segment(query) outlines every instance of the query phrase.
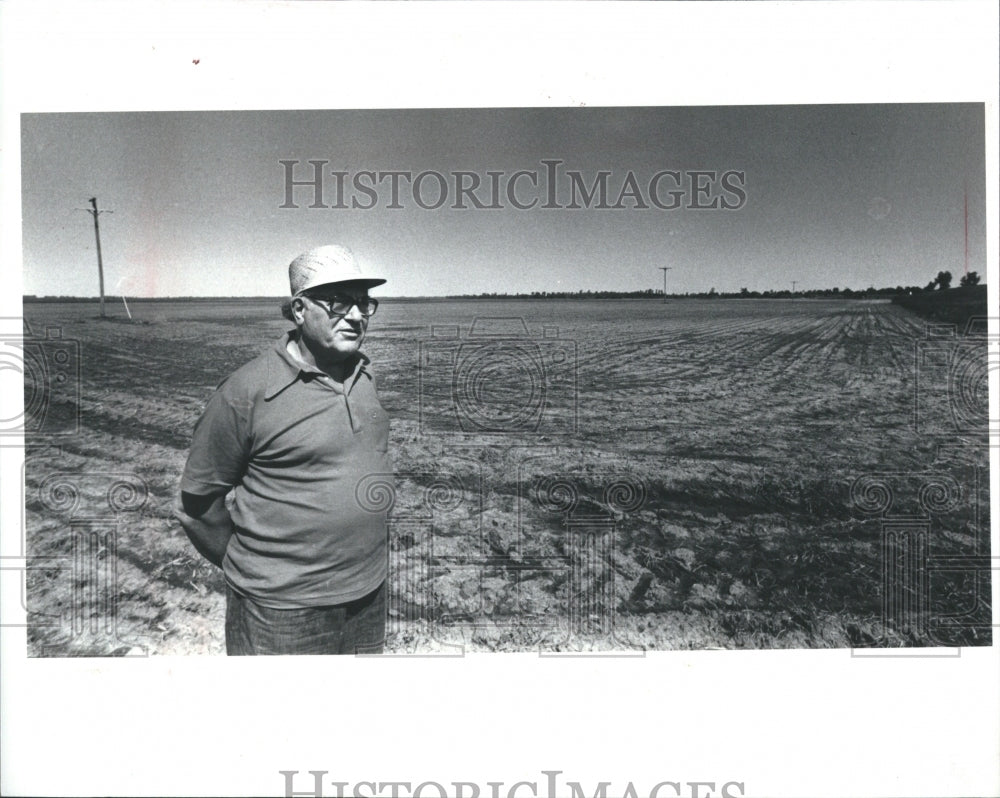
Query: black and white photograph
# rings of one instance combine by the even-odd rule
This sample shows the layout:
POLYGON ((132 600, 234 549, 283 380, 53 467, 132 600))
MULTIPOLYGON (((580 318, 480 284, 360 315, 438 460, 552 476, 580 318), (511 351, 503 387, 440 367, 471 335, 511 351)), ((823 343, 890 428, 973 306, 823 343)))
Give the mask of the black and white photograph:
POLYGON ((39 656, 646 650, 650 649, 971 646, 991 644, 983 104, 35 114, 22 116, 26 379, 25 530, 30 554, 67 565, 28 573, 29 653, 39 656))
POLYGON ((997 456, 997 22, 982 2, 950 3, 216 3, 202 15, 157 3, 9 4, 2 27, 4 312, 0 440, 3 794, 445 796, 452 798, 1000 794, 996 752, 997 456))

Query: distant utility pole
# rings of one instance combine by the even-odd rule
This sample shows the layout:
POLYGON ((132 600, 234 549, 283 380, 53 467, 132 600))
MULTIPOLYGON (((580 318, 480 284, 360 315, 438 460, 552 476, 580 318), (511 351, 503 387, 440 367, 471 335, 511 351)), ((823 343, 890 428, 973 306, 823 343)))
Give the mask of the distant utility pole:
POLYGON ((663 287, 664 303, 666 303, 666 276, 667 278, 666 272, 673 269, 670 267, 659 267, 663 272, 663 287))
POLYGON ((965 242, 965 274, 968 275, 968 206, 967 183, 964 188, 964 210, 965 242))
POLYGON ((84 209, 91 213, 93 217, 95 234, 97 256, 99 275, 100 301, 100 317, 106 318, 104 299, 104 279, 98 217, 100 212, 97 207, 97 198, 93 197, 89 199, 93 209, 84 209))
POLYGON ((792 292, 794 295, 796 288, 796 286, 798 281, 794 280, 792 282, 793 287, 792 292))

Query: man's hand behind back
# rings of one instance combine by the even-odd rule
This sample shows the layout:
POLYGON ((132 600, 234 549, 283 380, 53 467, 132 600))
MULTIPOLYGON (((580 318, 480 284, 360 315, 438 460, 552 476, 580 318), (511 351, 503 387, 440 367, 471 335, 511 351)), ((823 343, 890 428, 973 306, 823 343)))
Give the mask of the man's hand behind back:
POLYGON ((233 533, 233 523, 225 503, 225 494, 214 497, 204 496, 182 492, 180 502, 173 507, 173 515, 179 522, 198 552, 215 565, 221 567, 229 540, 233 533))

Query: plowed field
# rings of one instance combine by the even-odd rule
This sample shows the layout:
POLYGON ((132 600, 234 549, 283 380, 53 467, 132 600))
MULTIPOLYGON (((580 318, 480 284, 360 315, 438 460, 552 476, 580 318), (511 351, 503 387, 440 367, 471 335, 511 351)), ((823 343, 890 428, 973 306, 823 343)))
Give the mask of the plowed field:
MULTIPOLYGON (((471 650, 616 651, 693 647, 811 647, 987 644, 990 640, 986 382, 987 340, 978 328, 949 335, 890 303, 816 300, 532 301, 386 301, 372 321, 366 350, 374 363, 384 405, 392 417, 391 444, 397 474, 391 492, 367 485, 367 501, 391 503, 391 595, 389 651, 401 654, 471 650)), ((230 302, 133 303, 134 323, 115 305, 115 320, 98 320, 94 305, 29 303, 25 308, 37 370, 28 370, 28 443, 24 484, 30 653, 38 656, 223 653, 223 582, 219 570, 200 559, 170 515, 193 426, 211 390, 231 371, 266 348, 287 328, 275 303, 230 302)))

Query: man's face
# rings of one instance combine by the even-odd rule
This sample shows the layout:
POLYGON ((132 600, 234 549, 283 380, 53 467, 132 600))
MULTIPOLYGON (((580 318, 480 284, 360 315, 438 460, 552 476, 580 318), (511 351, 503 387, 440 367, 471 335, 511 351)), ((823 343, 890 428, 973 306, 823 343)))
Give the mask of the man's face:
POLYGON ((295 319, 304 341, 317 360, 336 362, 346 360, 358 352, 364 339, 368 324, 368 318, 362 314, 358 304, 364 305, 368 298, 367 288, 363 283, 345 282, 314 288, 307 295, 299 298, 295 319), (343 316, 331 312, 331 306, 342 301, 353 302, 343 316))

